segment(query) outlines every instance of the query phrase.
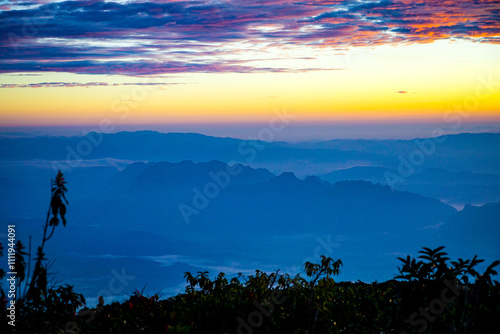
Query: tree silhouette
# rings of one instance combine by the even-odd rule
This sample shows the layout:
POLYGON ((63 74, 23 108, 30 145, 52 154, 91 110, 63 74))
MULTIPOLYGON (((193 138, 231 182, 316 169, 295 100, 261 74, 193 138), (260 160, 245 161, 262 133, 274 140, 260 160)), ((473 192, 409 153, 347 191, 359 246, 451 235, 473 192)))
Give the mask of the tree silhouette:
POLYGON ((38 300, 41 294, 46 297, 47 281, 47 268, 43 265, 43 261, 46 260, 44 252, 45 243, 53 237, 56 228, 61 221, 65 227, 66 225, 66 220, 65 216, 66 212, 66 205, 68 202, 65 195, 67 191, 65 179, 62 172, 58 171, 56 179, 51 181, 51 199, 47 215, 45 224, 43 227, 43 235, 41 244, 38 248, 37 252, 36 265, 35 263, 33 274, 29 283, 27 281, 28 290, 27 294, 21 298, 23 301, 34 300, 38 300))

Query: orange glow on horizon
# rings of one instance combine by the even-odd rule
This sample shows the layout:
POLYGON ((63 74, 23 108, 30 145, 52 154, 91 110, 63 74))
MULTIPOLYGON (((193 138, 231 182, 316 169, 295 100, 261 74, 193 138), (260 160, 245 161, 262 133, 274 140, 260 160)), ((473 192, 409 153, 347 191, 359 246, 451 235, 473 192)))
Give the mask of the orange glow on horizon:
POLYGON ((265 122, 273 115, 273 110, 286 110, 295 115, 295 122, 404 122, 435 122, 460 111, 469 115, 463 119, 471 122, 487 120, 497 123, 500 119, 500 67, 496 58, 500 45, 480 45, 472 43, 443 43, 411 45, 394 47, 388 46, 354 50, 352 55, 317 56, 318 67, 335 67, 339 70, 289 73, 196 73, 148 78, 149 82, 165 82, 163 86, 118 85, 125 82, 145 82, 145 78, 130 77, 83 75, 60 73, 42 73, 38 76, 18 76, 0 75, 1 82, 15 87, 29 83, 72 82, 109 82, 106 86, 88 86, 21 88, 0 88, 0 126, 65 125, 97 124, 106 118, 117 124, 196 123, 219 124, 265 122))

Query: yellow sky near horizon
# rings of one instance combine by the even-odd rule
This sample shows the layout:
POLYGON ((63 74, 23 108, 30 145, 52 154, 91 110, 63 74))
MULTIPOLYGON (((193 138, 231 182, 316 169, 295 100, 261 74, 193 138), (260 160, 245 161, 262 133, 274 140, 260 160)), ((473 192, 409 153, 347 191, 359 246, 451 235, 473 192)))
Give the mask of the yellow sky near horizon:
MULTIPOLYGON (((332 68, 336 70, 281 73, 196 73, 164 75, 153 77, 136 77, 101 75, 83 75, 64 73, 39 73, 32 75, 0 74, 0 85, 25 85, 41 83, 79 83, 104 82, 110 86, 69 87, 0 88, 0 125, 5 126, 31 126, 97 124, 104 118, 110 118, 117 124, 258 122, 268 120, 274 109, 285 109, 296 116, 295 121, 383 121, 406 120, 433 121, 441 119, 448 110, 469 109, 470 120, 487 120, 500 121, 500 45, 465 42, 439 41, 434 43, 391 46, 386 45, 369 48, 353 48, 346 52, 318 51, 313 60, 303 61, 311 68, 332 68), (169 84, 153 86, 127 85, 131 83, 160 83, 169 84)), ((280 67, 281 61, 261 61, 261 66, 280 67)))

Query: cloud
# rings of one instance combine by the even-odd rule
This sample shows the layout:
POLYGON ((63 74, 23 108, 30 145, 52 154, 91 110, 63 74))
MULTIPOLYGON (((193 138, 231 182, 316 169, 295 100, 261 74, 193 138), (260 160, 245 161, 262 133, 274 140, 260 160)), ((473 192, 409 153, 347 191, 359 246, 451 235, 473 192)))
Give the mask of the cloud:
POLYGON ((81 74, 102 74, 121 75, 138 76, 171 73, 182 73, 186 72, 197 73, 227 72, 240 73, 253 73, 274 72, 278 73, 289 72, 307 72, 325 70, 344 70, 341 68, 307 68, 297 69, 273 67, 261 67, 245 65, 246 61, 230 60, 223 62, 205 63, 207 62, 197 63, 192 62, 172 61, 163 63, 143 61, 129 61, 125 63, 120 61, 112 61, 102 62, 94 60, 88 60, 86 61, 23 62, 18 62, 14 64, 10 64, 0 63, 0 72, 6 73, 15 72, 30 72, 34 71, 67 72, 81 74))
POLYGON ((262 72, 311 70, 307 68, 300 69, 274 68, 245 64, 242 54, 249 49, 266 53, 269 47, 339 48, 401 43, 427 43, 442 39, 461 39, 489 43, 500 43, 500 8, 496 0, 404 0, 398 1, 386 0, 365 2, 350 0, 259 0, 250 2, 245 0, 219 1, 200 0, 124 1, 95 1, 45 1, 14 1, 0 7, 0 73, 52 71, 76 73, 137 75, 190 72, 262 72), (153 70, 148 70, 149 66, 159 63, 153 70))
POLYGON ((402 94, 407 94, 407 91, 398 91, 395 93, 402 94))
POLYGON ((0 84, 0 88, 66 88, 83 87, 85 88, 103 86, 127 86, 131 85, 136 86, 157 86, 162 87, 172 85, 176 85, 179 83, 120 83, 116 83, 112 84, 104 82, 91 82, 87 83, 65 82, 42 82, 44 83, 22 84, 0 84))
POLYGON ((37 73, 22 73, 18 74, 6 74, 9 76, 41 76, 41 74, 37 73))

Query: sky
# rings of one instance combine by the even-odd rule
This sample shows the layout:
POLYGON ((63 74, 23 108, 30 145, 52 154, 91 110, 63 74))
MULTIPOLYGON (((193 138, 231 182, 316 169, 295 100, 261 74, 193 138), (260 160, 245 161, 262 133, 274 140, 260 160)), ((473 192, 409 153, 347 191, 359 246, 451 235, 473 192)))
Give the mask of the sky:
POLYGON ((42 128, 55 133, 92 130, 151 129, 166 131, 191 131, 223 136, 245 137, 272 123, 277 114, 289 114, 285 139, 296 140, 359 137, 385 138, 432 135, 432 130, 442 128, 452 132, 500 131, 500 1, 449 1, 445 0, 359 1, 344 0, 170 1, 0 1, 0 126, 3 132, 42 128))

